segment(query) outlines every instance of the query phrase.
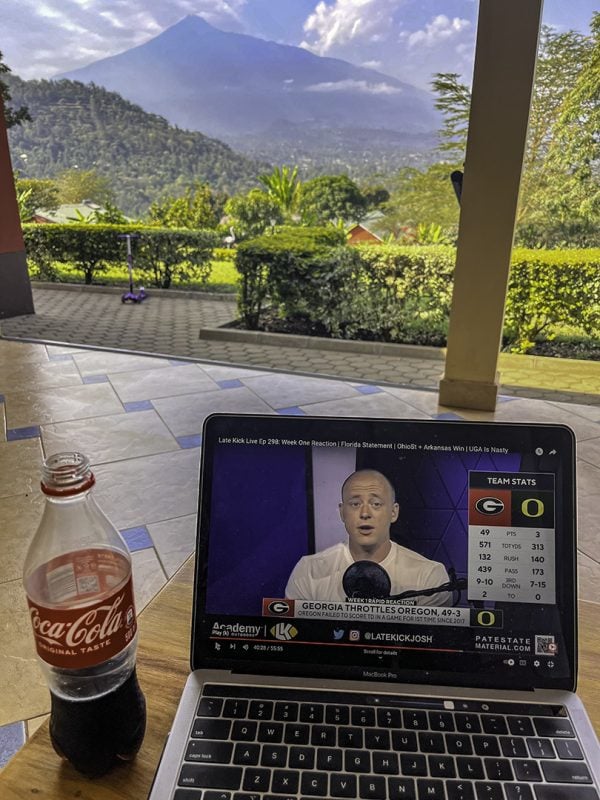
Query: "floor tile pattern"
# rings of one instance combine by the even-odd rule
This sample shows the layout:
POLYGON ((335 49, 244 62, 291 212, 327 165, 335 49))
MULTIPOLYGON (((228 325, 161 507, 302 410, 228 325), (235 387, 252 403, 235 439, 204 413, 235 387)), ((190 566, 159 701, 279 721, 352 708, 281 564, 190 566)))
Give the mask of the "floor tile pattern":
MULTIPOLYGON (((34 286, 33 291, 36 313, 1 321, 2 336, 17 339, 109 348, 172 356, 158 367, 186 365, 185 357, 313 375, 335 376, 373 384, 382 383, 415 387, 437 388, 443 369, 443 360, 420 357, 418 347, 414 357, 379 356, 366 358, 356 352, 264 345, 244 342, 214 341, 199 338, 200 329, 220 327, 237 316, 235 296, 220 298, 202 293, 192 296, 153 294, 141 305, 122 305, 119 294, 96 286, 73 292, 73 287, 57 286, 50 288, 34 286)), ((587 403, 600 406, 600 363, 591 361, 546 358, 502 352, 499 361, 501 382, 506 393, 537 399, 587 403)), ((51 354, 51 367, 65 367, 65 374, 53 375, 47 364, 40 376, 40 381, 69 381, 69 353, 57 347, 51 354)), ((103 353, 91 354, 91 361, 103 362, 103 353)), ((120 358, 126 372, 130 369, 127 360, 112 354, 111 359, 120 358)), ((84 365, 80 361, 79 370, 85 375, 84 365)), ((110 371, 118 371, 114 363, 110 371)))
MULTIPOLYGON (((216 411, 438 419, 485 419, 565 422, 573 427, 578 437, 580 586, 584 597, 600 603, 600 555, 597 511, 600 500, 600 410, 598 406, 502 396, 494 414, 439 407, 435 384, 441 363, 430 362, 431 380, 417 388, 381 383, 355 371, 355 362, 348 360, 345 380, 294 375, 294 351, 287 348, 287 373, 212 363, 0 340, 0 626, 0 766, 40 724, 49 708, 48 691, 34 655, 29 620, 21 582, 22 563, 42 510, 38 479, 43 456, 62 450, 78 449, 90 456, 97 479, 96 498, 123 535, 132 553, 137 607, 142 610, 193 550, 196 534, 196 496, 202 425, 206 415, 216 411)), ((126 330, 144 308, 125 307, 121 329, 126 330)), ((227 304, 215 302, 215 316, 227 314, 227 304)))

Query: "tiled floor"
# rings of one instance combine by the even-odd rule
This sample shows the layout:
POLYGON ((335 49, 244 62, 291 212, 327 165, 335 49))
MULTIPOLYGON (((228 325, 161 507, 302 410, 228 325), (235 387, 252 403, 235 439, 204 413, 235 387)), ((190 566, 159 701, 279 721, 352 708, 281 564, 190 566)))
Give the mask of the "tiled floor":
POLYGON ((49 694, 35 659, 21 577, 24 555, 40 515, 39 473, 43 455, 66 449, 79 449, 90 456, 97 479, 97 499, 123 534, 132 552, 137 606, 141 610, 192 551, 195 529, 196 493, 201 427, 205 416, 214 411, 427 418, 466 418, 566 422, 575 429, 579 442, 580 585, 583 597, 600 603, 600 531, 596 517, 600 498, 600 407, 503 397, 494 415, 438 407, 435 391, 368 385, 357 382, 317 378, 200 363, 0 340, 0 680, 0 765, 7 760, 40 723, 49 708, 49 694))

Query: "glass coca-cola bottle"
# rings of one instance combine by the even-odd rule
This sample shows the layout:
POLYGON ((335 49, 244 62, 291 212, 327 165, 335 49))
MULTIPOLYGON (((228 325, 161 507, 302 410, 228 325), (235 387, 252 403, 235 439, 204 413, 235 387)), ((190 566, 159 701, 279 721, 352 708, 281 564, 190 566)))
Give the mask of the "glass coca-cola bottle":
POLYGON ((44 461, 41 487, 46 499, 42 520, 27 552, 24 569, 24 583, 38 656, 51 693, 50 735, 55 750, 83 774, 93 778, 107 772, 114 764, 134 757, 143 740, 146 717, 145 701, 136 677, 137 626, 133 592, 131 558, 125 542, 93 498, 94 477, 88 459, 80 453, 68 452, 50 456, 44 461))

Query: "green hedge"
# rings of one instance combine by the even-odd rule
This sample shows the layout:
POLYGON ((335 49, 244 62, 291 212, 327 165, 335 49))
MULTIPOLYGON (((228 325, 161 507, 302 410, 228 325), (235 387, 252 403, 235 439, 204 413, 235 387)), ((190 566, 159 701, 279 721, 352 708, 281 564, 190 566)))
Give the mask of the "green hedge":
POLYGON ((235 260, 236 255, 236 251, 234 248, 216 247, 213 250, 213 258, 216 260, 225 262, 229 261, 233 263, 235 260))
POLYGON ((38 277, 48 280, 56 280, 56 263, 69 263, 82 273, 86 284, 92 284, 112 262, 126 264, 127 252, 125 240, 118 236, 129 233, 138 235, 132 241, 135 271, 145 276, 145 283, 163 288, 169 288, 174 277, 185 279, 197 278, 205 283, 210 275, 210 260, 213 248, 218 244, 218 238, 214 232, 208 230, 166 229, 135 226, 88 224, 25 224, 23 228, 27 256, 38 277))
POLYGON ((335 276, 335 264, 332 271, 326 267, 330 251, 345 239, 344 233, 333 228, 283 227, 275 232, 242 242, 236 249, 236 266, 241 276, 238 298, 239 313, 248 329, 258 328, 262 308, 266 299, 280 307, 285 315, 294 316, 311 304, 313 290, 327 291, 335 276))
POLYGON ((532 250, 517 248, 513 251, 505 317, 505 333, 512 352, 527 352, 538 337, 552 338, 552 327, 566 325, 580 327, 589 335, 597 336, 600 331, 600 249, 570 250, 532 250))
POLYGON ((354 320, 353 324, 346 324, 345 329, 350 335, 355 327, 371 329, 378 333, 377 338, 386 341, 403 341, 407 339, 430 344, 439 344, 445 340, 452 295, 452 283, 456 252, 454 247, 443 245, 417 246, 384 245, 376 246, 366 244, 357 247, 363 263, 364 289, 360 296, 348 300, 340 305, 340 312, 354 320))
MULTIPOLYGON (((293 229, 283 234, 264 236, 239 245, 236 265, 242 276, 239 300, 240 313, 248 328, 259 327, 261 310, 268 304, 272 312, 287 319, 302 318, 321 325, 330 336, 444 344, 451 303, 456 249, 449 246, 362 245, 357 247, 339 246, 333 240, 320 244, 314 235, 295 236, 293 229)), ((506 308, 505 343, 513 352, 528 352, 537 337, 551 338, 554 328, 566 325, 580 327, 591 336, 598 335, 600 328, 600 249, 550 251, 517 249, 513 253, 506 308)), ((482 263, 482 281, 485 282, 485 263, 482 263)))

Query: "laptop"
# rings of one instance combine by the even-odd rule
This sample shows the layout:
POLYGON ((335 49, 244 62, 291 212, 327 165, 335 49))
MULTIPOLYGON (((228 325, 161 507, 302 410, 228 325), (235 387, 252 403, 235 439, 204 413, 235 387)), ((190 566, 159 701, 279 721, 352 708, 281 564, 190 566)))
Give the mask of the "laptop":
POLYGON ((191 645, 191 670, 149 796, 153 800, 288 800, 304 798, 360 798, 364 800, 588 800, 600 799, 600 745, 577 694, 575 443, 572 431, 561 425, 214 414, 206 420, 203 431, 191 645))

